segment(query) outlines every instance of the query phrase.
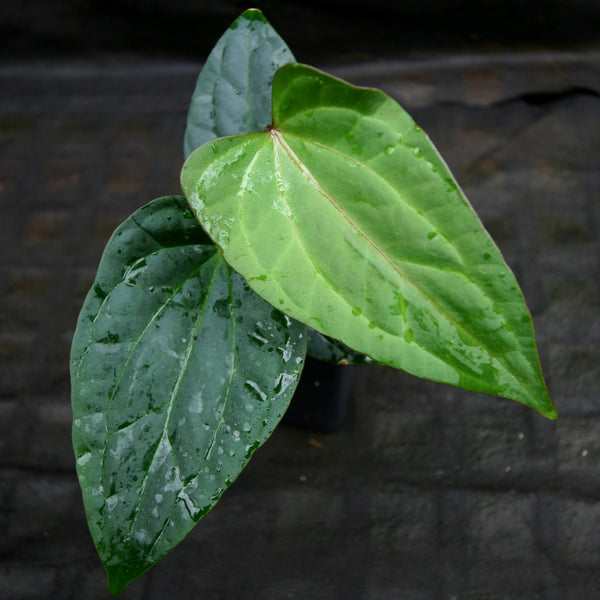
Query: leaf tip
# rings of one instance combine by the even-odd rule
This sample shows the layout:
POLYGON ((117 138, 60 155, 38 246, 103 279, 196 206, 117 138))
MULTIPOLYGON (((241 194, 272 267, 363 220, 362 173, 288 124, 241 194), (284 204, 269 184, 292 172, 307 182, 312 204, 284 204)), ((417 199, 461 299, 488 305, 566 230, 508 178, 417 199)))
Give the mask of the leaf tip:
POLYGON ((105 564, 105 568, 109 592, 113 595, 119 595, 131 584, 137 579, 149 570, 150 566, 146 565, 141 568, 136 568, 136 565, 125 560, 116 564, 110 566, 105 564))
POLYGON ((109 592, 113 595, 118 595, 122 593, 128 586, 132 580, 128 578, 123 577, 121 571, 109 570, 107 569, 106 573, 107 577, 107 581, 109 592))
POLYGON ((256 8, 249 8, 242 13, 240 16, 248 20, 266 20, 263 13, 260 9, 256 8))
POLYGON ((538 412, 543 416, 551 420, 556 420, 558 417, 558 412, 550 396, 546 389, 546 394, 538 401, 534 403, 528 403, 529 406, 538 412))
POLYGON ((542 415, 551 420, 556 420, 558 417, 558 413, 552 401, 550 401, 548 405, 543 409, 542 415))

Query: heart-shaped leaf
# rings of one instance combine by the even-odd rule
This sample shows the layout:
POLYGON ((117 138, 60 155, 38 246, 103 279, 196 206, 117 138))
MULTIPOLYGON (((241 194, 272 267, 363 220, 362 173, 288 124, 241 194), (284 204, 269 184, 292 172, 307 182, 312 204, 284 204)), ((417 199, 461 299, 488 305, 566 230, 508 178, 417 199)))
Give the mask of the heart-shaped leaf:
POLYGON ((222 249, 226 260, 260 295, 292 317, 376 360, 422 377, 518 400, 553 418, 556 414, 544 383, 534 339, 532 321, 515 278, 427 136, 395 101, 378 90, 358 88, 306 66, 293 64, 278 69, 273 82, 273 122, 266 132, 224 138, 206 143, 191 155, 182 171, 182 185, 190 203, 204 228, 222 249))
POLYGON ((71 367, 73 416, 73 442, 90 530, 107 572, 111 591, 119 592, 181 541, 243 469, 253 452, 267 439, 286 410, 298 380, 306 349, 306 329, 259 298, 239 275, 231 270, 198 225, 183 197, 167 197, 139 209, 116 230, 105 250, 94 285, 84 304, 73 341, 71 367))
POLYGON ((186 158, 197 147, 213 138, 218 137, 264 130, 271 120, 271 86, 274 73, 280 67, 295 60, 288 47, 259 10, 249 9, 236 19, 213 48, 198 78, 189 109, 184 142, 184 154, 186 158))

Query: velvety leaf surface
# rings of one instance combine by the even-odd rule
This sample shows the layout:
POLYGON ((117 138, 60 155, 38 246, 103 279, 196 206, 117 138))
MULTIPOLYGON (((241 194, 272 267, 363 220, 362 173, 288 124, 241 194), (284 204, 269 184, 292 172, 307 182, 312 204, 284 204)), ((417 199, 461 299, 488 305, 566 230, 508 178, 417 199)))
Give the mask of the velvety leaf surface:
POLYGON ((182 171, 182 187, 201 223, 223 251, 225 258, 260 295, 292 317, 378 361, 430 379, 518 400, 553 418, 556 414, 546 389, 539 364, 531 318, 515 278, 427 136, 395 101, 378 90, 358 88, 303 65, 286 65, 276 73, 273 84, 273 125, 267 132, 223 138, 205 144, 191 155, 182 171))
POLYGON ((246 11, 234 22, 217 43, 208 58, 198 78, 190 105, 184 143, 184 154, 186 158, 197 147, 209 140, 218 137, 264 130, 271 121, 271 86, 274 73, 280 67, 295 60, 289 48, 265 18, 260 10, 252 9, 246 11))
POLYGON ((105 251, 95 283, 83 306, 73 343, 71 361, 74 449, 90 530, 107 572, 111 591, 119 592, 183 539, 243 469, 253 452, 266 440, 286 410, 300 373, 306 349, 305 327, 276 310, 256 295, 241 277, 227 266, 214 244, 209 242, 181 196, 156 200, 137 211, 116 230, 105 251))

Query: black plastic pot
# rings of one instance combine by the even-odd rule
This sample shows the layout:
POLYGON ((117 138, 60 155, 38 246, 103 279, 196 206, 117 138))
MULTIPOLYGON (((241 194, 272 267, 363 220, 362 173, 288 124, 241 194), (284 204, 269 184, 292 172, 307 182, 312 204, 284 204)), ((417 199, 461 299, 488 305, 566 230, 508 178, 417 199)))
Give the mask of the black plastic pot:
POLYGON ((351 383, 352 367, 340 365, 333 365, 307 357, 300 381, 289 407, 282 420, 283 424, 304 427, 324 432, 332 432, 338 430, 343 423, 346 414, 351 383))

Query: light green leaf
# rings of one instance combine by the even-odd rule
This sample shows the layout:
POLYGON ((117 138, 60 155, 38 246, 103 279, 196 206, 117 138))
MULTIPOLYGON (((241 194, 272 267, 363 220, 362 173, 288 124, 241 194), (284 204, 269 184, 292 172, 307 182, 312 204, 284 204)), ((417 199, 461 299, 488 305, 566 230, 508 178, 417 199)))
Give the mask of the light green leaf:
POLYGON ((229 264, 244 276, 257 293, 292 317, 376 360, 422 377, 523 402, 550 417, 557 416, 544 384, 535 343, 531 318, 515 278, 427 136, 395 101, 378 90, 358 88, 303 65, 284 65, 273 80, 273 124, 266 132, 223 138, 205 144, 191 155, 182 171, 182 184, 192 208, 210 236, 220 245, 229 264))
POLYGON ((231 270, 197 224, 183 197, 169 197, 155 201, 137 211, 116 230, 105 251, 96 280, 83 306, 73 343, 71 361, 74 448, 89 526, 100 556, 106 568, 111 592, 119 592, 181 541, 243 469, 253 452, 267 439, 286 410, 298 380, 306 349, 305 328, 260 299, 239 275, 231 270))
POLYGON ((280 67, 295 60, 288 47, 259 10, 250 8, 240 16, 221 37, 210 54, 198 78, 190 105, 184 143, 184 154, 186 158, 197 147, 212 138, 263 130, 271 121, 271 85, 274 73, 280 67))

